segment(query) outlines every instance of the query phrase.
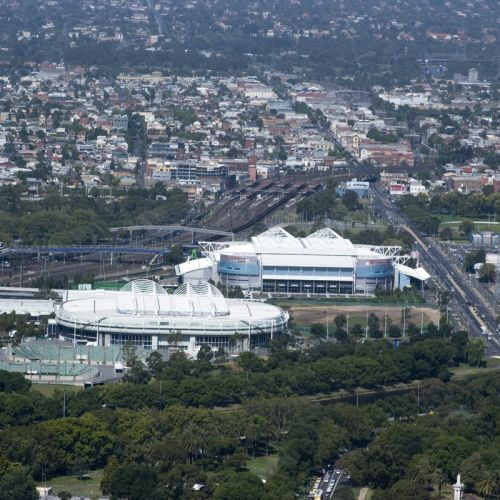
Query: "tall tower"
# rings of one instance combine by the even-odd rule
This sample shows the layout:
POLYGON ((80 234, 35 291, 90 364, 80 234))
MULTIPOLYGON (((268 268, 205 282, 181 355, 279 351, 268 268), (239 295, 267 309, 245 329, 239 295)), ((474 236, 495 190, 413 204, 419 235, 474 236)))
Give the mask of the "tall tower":
POLYGON ((461 479, 460 474, 458 474, 456 483, 453 486, 453 500, 462 500, 463 498, 463 494, 464 484, 461 483, 461 479))

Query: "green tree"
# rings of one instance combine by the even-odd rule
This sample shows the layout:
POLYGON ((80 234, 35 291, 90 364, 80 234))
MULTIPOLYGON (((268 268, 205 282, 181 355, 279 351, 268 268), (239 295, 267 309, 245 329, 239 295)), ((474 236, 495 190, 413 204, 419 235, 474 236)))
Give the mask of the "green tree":
POLYGON ((362 206, 359 201, 359 198, 356 192, 351 190, 347 190, 344 195, 342 199, 342 202, 349 211, 354 211, 358 210, 363 207, 362 206))
POLYGON ((373 500, 403 500, 401 499, 410 500, 428 500, 429 495, 425 488, 419 484, 408 480, 404 479, 395 483, 390 489, 378 492, 372 496, 373 500))
POLYGON ((428 456, 420 456, 417 460, 410 464, 409 471, 409 475, 412 480, 421 485, 427 485, 431 481, 431 477, 432 471, 430 463, 428 456))
POLYGON ((243 472, 241 473, 234 473, 228 475, 219 482, 215 489, 213 498, 216 500, 258 500, 266 498, 264 487, 261 480, 256 476, 247 472, 243 472))
POLYGON ((122 347, 121 351, 121 355, 124 363, 127 366, 132 366, 132 365, 137 359, 137 348, 131 341, 127 341, 122 347))
POLYGON ((143 384, 147 384, 151 379, 151 374, 146 367, 142 361, 136 358, 128 365, 128 369, 123 379, 124 381, 139 385, 143 384))
POLYGON ((165 363, 163 362, 162 355, 157 351, 153 351, 146 359, 146 363, 150 372, 154 375, 161 373, 165 366, 165 363))
POLYGON ((467 345, 466 350, 468 362, 469 366, 484 366, 485 364, 484 358, 485 354, 484 353, 485 349, 484 344, 482 339, 469 339, 467 345))
POLYGON ((27 468, 15 466, 9 469, 0 479, 0 500, 38 500, 39 496, 34 482, 27 468))
POLYGON ((495 281, 496 279, 496 266, 493 264, 488 263, 484 263, 480 269, 479 272, 479 279, 484 282, 490 283, 495 281))
POLYGON ((486 500, 493 496, 497 491, 498 487, 498 477, 490 472, 486 477, 483 478, 478 481, 476 486, 478 493, 484 496, 486 500))
POLYGON ((211 347, 207 344, 202 344, 197 354, 197 360, 206 362, 210 362, 214 357, 214 353, 212 351, 211 347))
POLYGON ((453 233, 452 229, 448 226, 446 226, 440 231, 439 235, 442 240, 444 240, 449 241, 453 239, 453 233))
POLYGON ((368 333, 371 337, 375 338, 379 338, 382 334, 380 330, 380 323, 379 319, 377 315, 373 313, 370 313, 368 317, 368 333))
POLYGON ((125 497, 131 500, 148 500, 165 498, 165 492, 161 493, 156 472, 150 465, 132 463, 119 466, 112 472, 109 487, 112 499, 115 500, 125 497))
POLYGON ((102 479, 100 485, 101 490, 103 494, 107 494, 111 493, 111 482, 112 476, 114 472, 119 466, 118 460, 113 455, 108 461, 105 467, 104 467, 102 479))
POLYGON ((337 329, 342 329, 345 327, 347 320, 346 315, 344 314, 337 314, 334 319, 335 325, 337 329))
POLYGON ((244 352, 239 355, 238 359, 238 363, 242 370, 247 373, 252 372, 258 372, 263 370, 264 366, 263 362, 255 353, 251 352, 244 352))
POLYGON ((401 336, 401 329, 399 326, 392 324, 388 327, 388 329, 387 333, 389 337, 394 338, 400 338, 401 336))
POLYGON ((320 339, 325 337, 326 335, 326 326, 320 323, 312 323, 310 327, 310 334, 314 337, 320 339))
POLYGON ((433 485, 437 486, 438 492, 438 499, 441 500, 442 492, 442 487, 444 483, 445 485, 446 480, 446 476, 442 470, 438 468, 438 469, 434 470, 431 475, 431 481, 433 485))
POLYGON ((459 232, 464 235, 467 235, 473 231, 474 231, 475 227, 474 222, 469 219, 465 219, 460 223, 459 228, 459 232))

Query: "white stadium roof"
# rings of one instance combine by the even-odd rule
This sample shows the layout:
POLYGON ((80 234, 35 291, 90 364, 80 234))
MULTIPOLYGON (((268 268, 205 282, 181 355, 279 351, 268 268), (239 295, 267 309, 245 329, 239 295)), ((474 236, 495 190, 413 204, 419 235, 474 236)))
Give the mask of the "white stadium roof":
MULTIPOLYGON (((349 240, 342 237, 330 228, 323 228, 304 238, 295 237, 282 228, 277 226, 269 229, 260 235, 252 237, 250 242, 228 242, 220 243, 200 242, 205 251, 205 255, 213 261, 219 261, 220 254, 243 255, 264 255, 276 254, 282 256, 322 256, 337 256, 379 258, 384 254, 371 245, 355 245, 349 240)), ((186 272, 179 268, 181 275, 186 272)))
POLYGON ((94 297, 89 290, 86 294, 63 303, 58 311, 57 316, 68 323, 74 322, 81 323, 92 323, 98 320, 102 326, 113 324, 119 326, 146 320, 159 321, 162 317, 194 319, 222 319, 242 321, 267 321, 282 317, 284 311, 273 305, 260 302, 246 301, 239 299, 226 299, 215 286, 204 281, 192 281, 181 286, 172 294, 167 293, 158 283, 139 279, 140 283, 130 282, 119 291, 99 290, 93 291, 94 297))

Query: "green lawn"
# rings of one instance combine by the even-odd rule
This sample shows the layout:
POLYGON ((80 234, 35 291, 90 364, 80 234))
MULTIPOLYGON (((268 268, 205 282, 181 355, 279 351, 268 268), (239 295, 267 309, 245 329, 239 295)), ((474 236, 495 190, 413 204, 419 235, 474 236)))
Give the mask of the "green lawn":
POLYGON ((445 223, 458 221, 460 222, 464 220, 472 220, 473 222, 478 221, 484 222, 488 222, 488 218, 486 217, 480 217, 453 215, 440 215, 436 216, 442 221, 440 222, 445 223))
POLYGON ((45 396, 49 397, 53 395, 56 391, 76 392, 84 389, 83 387, 70 385, 58 384, 53 384, 33 383, 31 389, 32 391, 36 391, 41 393, 45 396))
POLYGON ((249 470, 251 472, 263 479, 266 479, 270 476, 276 471, 278 463, 278 455, 269 455, 249 460, 246 464, 246 466, 249 470))
POLYGON ((472 367, 464 363, 460 364, 458 367, 454 367, 449 370, 453 372, 453 378, 458 379, 473 375, 477 375, 491 371, 500 370, 500 359, 496 358, 488 358, 486 367, 472 367))
POLYGON ((495 222, 477 218, 472 218, 456 216, 440 216, 441 223, 439 227, 439 232, 445 227, 449 227, 453 232, 453 240, 465 240, 464 236, 460 234, 458 230, 461 222, 466 219, 471 220, 475 223, 475 229, 479 231, 492 231, 494 232, 500 230, 500 222, 495 222))
MULTIPOLYGON (((100 483, 102 479, 103 470, 101 469, 89 473, 90 477, 87 479, 79 479, 74 476, 62 476, 51 479, 45 484, 54 488, 55 492, 67 491, 74 496, 82 496, 93 497, 101 494, 100 487, 100 483)), ((43 483, 37 483, 37 486, 43 486, 43 483)))

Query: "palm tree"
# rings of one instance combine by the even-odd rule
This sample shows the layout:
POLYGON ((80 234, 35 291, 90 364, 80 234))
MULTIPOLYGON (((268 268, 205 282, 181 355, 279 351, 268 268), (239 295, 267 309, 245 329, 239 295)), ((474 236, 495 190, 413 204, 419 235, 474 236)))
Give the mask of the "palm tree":
POLYGON ((247 419, 247 424, 245 432, 246 441, 251 443, 252 449, 252 455, 255 459, 255 453, 257 446, 258 442, 261 440, 266 422, 265 418, 261 416, 257 415, 253 415, 247 419))
POLYGON ((432 473, 431 478, 431 482, 437 486, 438 490, 438 496, 439 500, 441 500, 442 487, 446 479, 446 476, 442 470, 438 468, 432 473))
POLYGON ((497 478, 493 474, 489 473, 488 475, 479 481, 476 486, 478 493, 482 495, 487 499, 495 493, 497 489, 497 478))
POLYGON ((425 485, 429 483, 430 471, 430 467, 428 458, 422 457, 415 463, 411 469, 411 479, 418 484, 425 485))

